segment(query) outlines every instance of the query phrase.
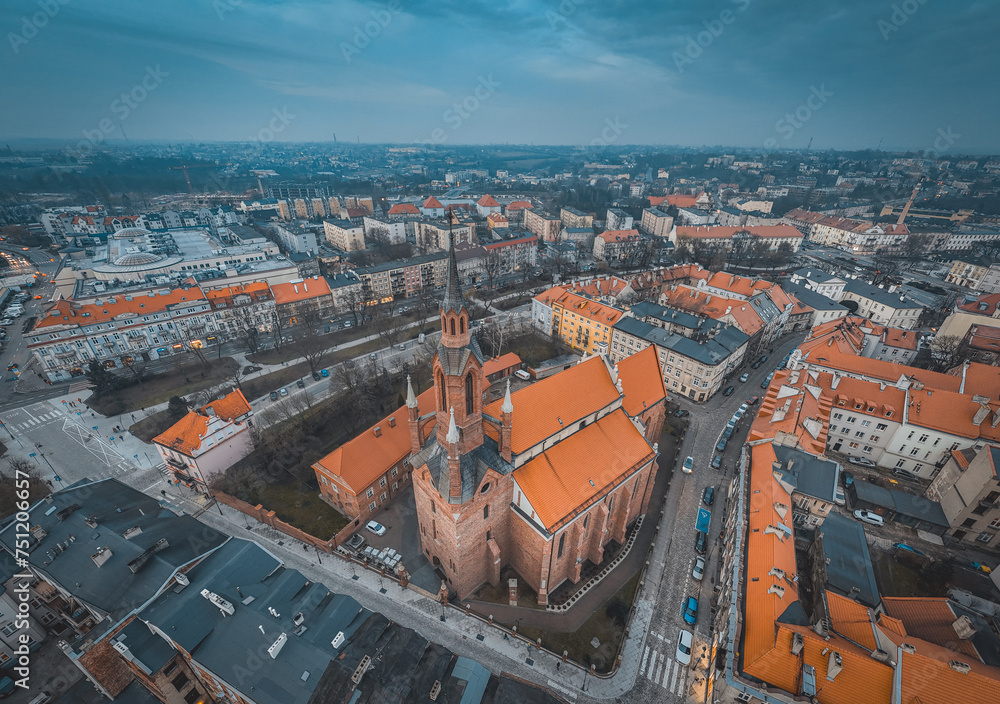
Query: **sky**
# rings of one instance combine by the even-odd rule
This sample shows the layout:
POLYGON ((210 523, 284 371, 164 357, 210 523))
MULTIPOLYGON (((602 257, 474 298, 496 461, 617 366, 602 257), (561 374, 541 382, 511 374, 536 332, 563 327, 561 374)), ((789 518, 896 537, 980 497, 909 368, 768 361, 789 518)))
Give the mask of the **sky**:
POLYGON ((389 0, 385 2, 338 0, 3 0, 1 8, 0 139, 40 138, 148 141, 345 141, 450 144, 680 145, 684 146, 803 147, 843 149, 934 150, 940 153, 999 153, 1000 4, 992 0, 828 0, 822 3, 787 0, 632 0, 389 0))

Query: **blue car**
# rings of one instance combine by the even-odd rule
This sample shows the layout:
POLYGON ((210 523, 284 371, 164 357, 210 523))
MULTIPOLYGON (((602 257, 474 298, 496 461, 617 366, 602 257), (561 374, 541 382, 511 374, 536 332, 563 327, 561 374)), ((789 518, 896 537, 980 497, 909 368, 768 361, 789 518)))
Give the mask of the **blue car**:
POLYGON ((698 601, 693 597, 688 596, 684 602, 683 609, 683 617, 685 622, 689 624, 694 625, 696 622, 698 610, 698 601))
POLYGON ((323 368, 320 372, 321 377, 329 377, 329 373, 328 369, 323 368))
POLYGON ((722 438, 719 442, 716 447, 717 452, 723 452, 725 449, 727 444, 727 440, 726 438, 722 438))

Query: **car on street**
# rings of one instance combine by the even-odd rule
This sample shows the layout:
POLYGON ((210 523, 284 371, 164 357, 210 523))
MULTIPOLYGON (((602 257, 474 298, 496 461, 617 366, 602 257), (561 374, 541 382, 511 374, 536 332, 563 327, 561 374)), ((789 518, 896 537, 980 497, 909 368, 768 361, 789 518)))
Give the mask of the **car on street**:
POLYGON ((758 403, 759 399, 757 396, 751 396, 747 401, 745 405, 749 405, 750 406, 755 405, 758 403))
POLYGON ((746 413, 748 409, 748 404, 744 403, 739 407, 738 411, 741 416, 746 413))
POLYGON ((731 424, 727 424, 727 425, 722 434, 721 438, 727 440, 731 437, 734 430, 734 425, 730 423, 731 424))
POLYGON ((707 547, 707 534, 703 531, 697 531, 695 549, 700 554, 705 554, 707 547))
POLYGON ((774 372, 772 371, 759 386, 763 389, 767 389, 773 377, 774 372))
POLYGON ((924 556, 923 552, 907 544, 903 543, 894 543, 893 547, 899 550, 905 551, 913 553, 917 555, 924 556))
POLYGON ((283 396, 287 396, 288 394, 288 390, 284 387, 280 389, 280 395, 283 396))
POLYGON ((919 481, 919 477, 911 471, 901 468, 895 468, 892 472, 894 476, 910 481, 919 481))
POLYGON ((374 534, 378 536, 383 536, 386 532, 386 527, 376 521, 372 520, 366 524, 366 529, 374 534))
POLYGON ((735 389, 733 386, 729 386, 724 390, 723 395, 727 397, 730 396, 734 393, 735 389))
POLYGON ((693 625, 696 623, 698 610, 698 601, 693 597, 689 596, 684 600, 683 607, 683 618, 686 623, 693 625))
POLYGON ((683 665, 689 665, 691 660, 691 653, 693 640, 693 636, 691 632, 686 630, 681 630, 679 633, 675 657, 678 662, 683 665))
POLYGON ((329 371, 325 368, 320 371, 320 376, 326 378, 324 377, 329 377, 329 371))
POLYGON ((836 485, 835 490, 835 504, 842 506, 846 505, 846 496, 842 487, 836 485))
POLYGON ((716 452, 724 452, 727 444, 727 438, 721 438, 716 446, 716 452))
POLYGON ((712 506, 714 502, 714 496, 715 490, 713 486, 707 486, 704 490, 702 500, 704 504, 708 506, 712 506))
POLYGON ((305 384, 304 380, 300 379, 298 380, 297 380, 296 384, 298 388, 305 388, 305 384))
POLYGON ((682 465, 682 471, 685 473, 693 473, 693 457, 687 456, 682 465))
POLYGON ((732 418, 734 424, 740 420, 744 414, 744 410, 738 409, 734 414, 732 418))
POLYGON ((863 522, 873 525, 880 526, 884 526, 884 519, 879 515, 873 512, 865 510, 855 510, 853 514, 855 518, 863 522))
POLYGON ((689 411, 688 411, 684 409, 679 409, 675 414, 676 417, 684 417, 688 415, 689 415, 689 411))
POLYGON ((749 377, 749 373, 744 373, 740 376, 739 380, 744 383, 748 381, 749 377))
POLYGON ((721 459, 722 459, 720 455, 715 455, 711 463, 712 468, 719 469, 721 465, 721 459))
POLYGON ((15 682, 8 676, 4 676, 0 681, 0 698, 5 698, 14 692, 15 688, 15 682))
POLYGON ((275 391, 270 392, 270 398, 272 401, 276 401, 278 398, 278 393, 275 391))
POLYGON ((704 557, 696 556, 694 566, 692 572, 692 578, 700 582, 703 579, 706 562, 704 557))
POLYGON ((14 323, 10 318, 5 318, 1 320, 0 321, 0 326, 6 327, 14 323))
POLYGON ((768 356, 766 355, 762 355, 759 359, 758 361, 762 363, 766 362, 768 358, 768 356))
POLYGON ((319 381, 321 378, 320 373, 316 372, 312 372, 312 377, 314 381, 319 381))
POLYGON ((847 461, 851 464, 871 468, 876 468, 877 466, 875 462, 866 458, 860 457, 849 457, 847 461))
POLYGON ((975 561, 968 564, 974 570, 980 571, 986 574, 990 574, 993 569, 981 563, 975 561))
POLYGON ((758 360, 751 365, 753 369, 757 369, 761 366, 762 362, 758 360))

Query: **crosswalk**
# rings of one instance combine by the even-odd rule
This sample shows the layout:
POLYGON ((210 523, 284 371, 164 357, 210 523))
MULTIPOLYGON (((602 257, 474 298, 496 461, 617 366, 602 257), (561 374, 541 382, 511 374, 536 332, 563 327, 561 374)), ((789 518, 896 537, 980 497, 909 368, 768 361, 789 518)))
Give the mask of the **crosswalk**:
POLYGON ((662 635, 650 633, 649 643, 645 647, 639 673, 655 684, 678 696, 682 695, 685 685, 686 667, 670 657, 672 641, 668 639, 664 639, 662 635))
POLYGON ((29 417, 25 420, 15 423, 8 423, 8 426, 17 431, 24 431, 55 420, 65 418, 65 414, 57 410, 35 416, 32 416, 22 409, 29 417))

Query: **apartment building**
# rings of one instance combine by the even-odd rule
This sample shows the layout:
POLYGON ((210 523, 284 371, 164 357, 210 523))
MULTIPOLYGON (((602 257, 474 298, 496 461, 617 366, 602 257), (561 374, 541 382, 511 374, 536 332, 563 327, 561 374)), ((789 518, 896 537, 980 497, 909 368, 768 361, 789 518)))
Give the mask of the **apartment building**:
POLYGON ((443 287, 447 277, 448 255, 444 250, 406 259, 357 269, 353 271, 361 283, 362 289, 367 300, 389 300, 415 296, 425 292, 433 291, 443 287))
POLYGON ((844 287, 841 303, 846 304, 852 301, 858 306, 854 312, 858 316, 870 319, 877 324, 906 329, 914 329, 924 308, 919 304, 906 298, 895 285, 883 286, 875 286, 859 279, 851 279, 844 287))
POLYGON ((611 231, 625 231, 633 229, 634 225, 633 217, 623 210, 615 208, 607 209, 606 216, 605 229, 611 231))
POLYGON ((523 219, 524 227, 539 238, 539 241, 550 242, 556 242, 563 225, 562 220, 558 217, 549 213, 538 211, 531 209, 525 209, 523 219))
POLYGON ((625 230, 607 230, 594 238, 593 251, 593 256, 595 260, 611 263, 625 260, 633 256, 642 245, 642 239, 637 229, 629 229, 625 230))
POLYGON ((643 209, 640 225, 640 229, 644 232, 650 235, 666 239, 669 237, 674 224, 674 218, 658 208, 650 208, 643 209))
POLYGON ((537 261, 538 237, 527 233, 514 233, 512 237, 488 244, 484 248, 487 253, 495 253, 499 258, 500 265, 499 274, 511 274, 515 272, 534 267, 537 261))
POLYGON ((1000 529, 1000 445, 988 444, 981 448, 975 447, 952 451, 940 472, 931 483, 926 492, 927 498, 939 502, 950 525, 947 535, 966 543, 992 545, 1000 529))
POLYGON ((323 224, 325 238, 332 247, 347 252, 362 250, 366 248, 364 230, 363 225, 353 223, 348 219, 333 221, 325 220, 323 224))
POLYGON ((592 228, 593 224, 593 216, 577 209, 568 206, 560 208, 560 218, 565 228, 592 228))
POLYGON ((414 226, 415 242, 417 247, 424 251, 442 250, 446 251, 451 247, 453 239, 455 246, 462 243, 477 244, 475 223, 464 219, 450 224, 447 220, 417 221, 414 226))
POLYGON ((406 242, 406 226, 403 221, 391 218, 381 219, 373 216, 365 215, 362 220, 362 224, 366 242, 372 243, 384 240, 386 244, 400 244, 406 242))
POLYGON ((551 327, 550 334, 560 338, 574 349, 580 350, 587 355, 608 354, 613 334, 613 327, 623 315, 622 310, 593 300, 581 294, 567 292, 551 301, 551 327))
POLYGON ((316 232, 310 227, 302 223, 290 223, 286 225, 272 224, 271 229, 287 253, 297 253, 318 252, 319 242, 316 232))
POLYGON ((271 290, 275 304, 277 318, 290 327, 301 324, 313 325, 335 314, 332 293, 325 279, 320 276, 307 279, 297 279, 287 283, 272 285, 271 290))
POLYGON ((679 225, 670 232, 670 240, 675 246, 680 242, 698 242, 730 251, 739 246, 743 246, 742 241, 764 242, 770 251, 777 251, 784 243, 793 253, 799 251, 803 237, 801 232, 789 225, 779 223, 778 225, 729 227, 720 225, 679 225))
POLYGON ((488 194, 484 194, 476 203, 476 210, 480 217, 485 218, 492 214, 501 214, 502 210, 501 206, 494 197, 488 194))
POLYGON ((525 219, 525 213, 533 208, 532 204, 527 201, 520 200, 508 203, 504 208, 504 213, 510 223, 519 223, 523 224, 525 219))
POLYGON ((847 281, 817 268, 803 268, 792 272, 790 279, 792 283, 797 284, 816 292, 834 301, 841 301, 847 281))

